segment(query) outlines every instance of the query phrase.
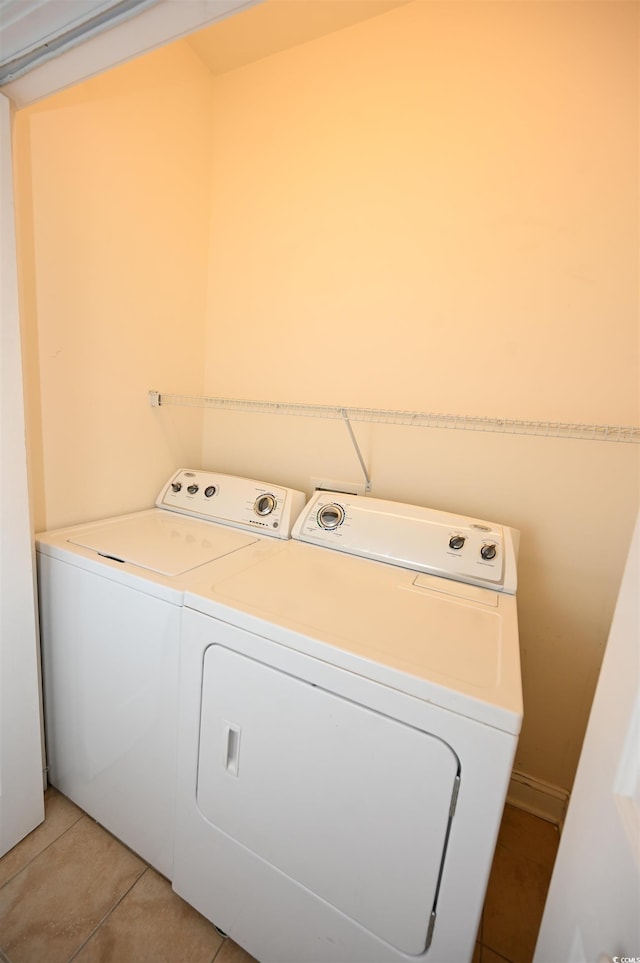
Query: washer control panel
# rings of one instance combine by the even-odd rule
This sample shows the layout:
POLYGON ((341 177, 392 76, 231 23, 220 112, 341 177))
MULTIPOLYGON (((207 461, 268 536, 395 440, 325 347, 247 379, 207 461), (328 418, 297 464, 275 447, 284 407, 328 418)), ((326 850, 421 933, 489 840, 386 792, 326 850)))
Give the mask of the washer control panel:
POLYGON ((167 482, 155 501, 157 507, 280 538, 289 538, 294 521, 304 507, 305 497, 302 492, 251 479, 200 470, 181 469, 167 482))
POLYGON ((517 582, 516 557, 519 535, 516 530, 478 519, 370 497, 318 491, 313 496, 294 526, 292 536, 299 540, 434 575, 515 594, 517 582))

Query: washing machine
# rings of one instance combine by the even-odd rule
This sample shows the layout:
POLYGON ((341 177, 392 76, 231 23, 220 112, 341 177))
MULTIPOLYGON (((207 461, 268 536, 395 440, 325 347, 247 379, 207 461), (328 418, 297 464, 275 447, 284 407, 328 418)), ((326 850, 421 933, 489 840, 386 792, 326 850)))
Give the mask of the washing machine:
POLYGON ((170 879, 172 874, 181 607, 185 588, 194 574, 218 566, 228 574, 245 564, 253 564, 277 549, 290 535, 292 524, 306 502, 303 493, 253 480, 212 472, 181 469, 165 484, 152 509, 38 535, 36 539, 48 781, 170 879))
POLYGON ((173 889, 262 963, 397 963, 412 960, 459 963, 471 960, 523 714, 516 602, 518 532, 502 525, 375 498, 317 492, 301 514, 283 550, 242 571, 203 577, 185 593, 181 659, 178 765, 173 889))

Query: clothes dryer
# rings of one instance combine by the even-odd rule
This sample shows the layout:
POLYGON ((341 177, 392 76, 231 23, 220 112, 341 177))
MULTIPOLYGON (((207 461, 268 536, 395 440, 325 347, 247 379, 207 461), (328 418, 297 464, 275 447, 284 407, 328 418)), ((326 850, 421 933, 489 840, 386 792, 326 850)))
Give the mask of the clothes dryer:
POLYGON ((212 472, 181 469, 168 481, 150 510, 41 534, 36 537, 48 781, 165 875, 172 875, 180 628, 183 593, 194 573, 218 566, 228 573, 278 550, 305 502, 302 493, 261 482, 212 472))
POLYGON ((516 532, 501 525, 373 498, 320 492, 307 505, 282 551, 241 572, 204 577, 186 592, 182 639, 174 889, 263 963, 388 963, 420 959, 443 963, 463 963, 471 959, 522 718, 522 704, 516 602, 516 532))

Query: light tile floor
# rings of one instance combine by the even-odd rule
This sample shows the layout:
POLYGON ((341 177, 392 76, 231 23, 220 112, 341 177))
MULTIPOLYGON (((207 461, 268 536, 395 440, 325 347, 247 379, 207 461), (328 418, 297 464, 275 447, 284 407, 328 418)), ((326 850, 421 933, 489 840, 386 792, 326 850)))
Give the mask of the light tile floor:
MULTIPOLYGON (((46 819, 42 824, 0 860, 0 962, 7 963, 214 963, 250 963, 254 959, 229 939, 223 940, 214 927, 172 891, 170 883, 53 788, 45 794, 46 819)), ((551 824, 507 805, 503 818, 473 963, 530 963, 558 843, 557 831, 551 824)))

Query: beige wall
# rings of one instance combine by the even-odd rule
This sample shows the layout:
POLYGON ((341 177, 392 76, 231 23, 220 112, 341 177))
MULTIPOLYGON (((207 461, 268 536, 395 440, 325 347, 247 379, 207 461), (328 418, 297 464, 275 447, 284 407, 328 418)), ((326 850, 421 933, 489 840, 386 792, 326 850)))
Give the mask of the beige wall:
MULTIPOLYGON (((223 396, 597 423, 638 424, 638 6, 630 3, 416 3, 216 78, 214 88, 214 156, 206 392, 223 396)), ((516 767, 564 790, 571 784, 638 502, 638 447, 407 428, 356 427, 377 494, 502 521, 522 530, 519 597, 525 698, 525 722, 516 767)), ((344 427, 338 422, 206 413, 204 463, 310 488, 310 477, 362 480, 344 427)))
POLYGON ((201 425, 196 418, 176 429, 171 413, 159 420, 147 402, 147 390, 169 383, 189 392, 202 390, 210 168, 209 73, 184 42, 62 93, 17 114, 16 137, 24 316, 27 344, 31 456, 36 528, 49 528, 145 507, 174 469, 200 459, 201 425))
MULTIPOLYGON (((310 490, 311 477, 361 480, 344 426, 337 422, 148 407, 147 388, 195 394, 617 424, 638 424, 638 201, 637 4, 626 3, 442 3, 421 1, 212 79, 185 43, 166 49, 18 114, 19 200, 28 367, 30 443, 38 528, 142 508, 172 469, 187 463, 258 476, 310 490)), ((522 530, 519 597, 526 716, 517 768, 558 787, 570 787, 638 503, 638 446, 381 426, 355 426, 377 494, 502 521, 522 530)))
POLYGON ((207 389, 227 395, 590 422, 632 422, 637 418, 638 349, 637 282, 638 124, 637 4, 622 3, 418 2, 216 78, 214 90, 214 154, 207 389))

